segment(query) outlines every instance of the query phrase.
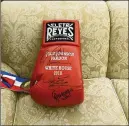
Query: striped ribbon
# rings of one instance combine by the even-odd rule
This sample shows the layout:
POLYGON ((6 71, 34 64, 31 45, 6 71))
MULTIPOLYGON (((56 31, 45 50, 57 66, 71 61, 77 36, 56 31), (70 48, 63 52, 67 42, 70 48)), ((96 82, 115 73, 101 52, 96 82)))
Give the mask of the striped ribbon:
POLYGON ((22 78, 13 74, 3 71, 1 71, 0 76, 1 74, 0 88, 6 88, 10 90, 20 92, 24 92, 29 93, 29 89, 24 88, 24 84, 30 80, 26 78, 22 78))

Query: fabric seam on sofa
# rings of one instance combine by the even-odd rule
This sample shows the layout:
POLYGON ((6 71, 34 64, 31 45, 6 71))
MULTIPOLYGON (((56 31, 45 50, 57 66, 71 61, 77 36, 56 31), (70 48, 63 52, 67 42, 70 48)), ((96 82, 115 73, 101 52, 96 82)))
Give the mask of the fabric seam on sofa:
POLYGON ((107 3, 108 2, 105 2, 107 6, 109 15, 109 19, 110 23, 109 28, 109 42, 108 55, 108 59, 107 66, 106 77, 110 79, 112 79, 107 76, 107 75, 109 64, 110 51, 110 45, 111 33, 111 19, 109 7, 107 3))
POLYGON ((110 78, 111 84, 111 85, 115 94, 118 101, 121 107, 122 111, 122 112, 127 123, 128 125, 128 121, 124 111, 121 103, 116 91, 110 78))
MULTIPOLYGON (((114 82, 114 79, 111 79, 112 82, 112 85, 114 87, 114 89, 117 95, 117 91, 115 90, 115 87, 114 87, 113 82, 114 82)), ((125 112, 124 109, 123 109, 123 111, 128 122, 129 121, 128 118, 126 117, 126 114, 125 112)), ((122 106, 122 104, 119 98, 118 95, 117 96, 121 105, 122 106)), ((128 79, 120 79, 120 80, 128 80, 128 79)), ((118 80, 118 79, 117 79, 118 80)), ((129 87, 129 86, 128 86, 129 87)), ((129 104, 129 103, 128 104, 129 104)), ((123 108, 123 107, 122 107, 123 108)))

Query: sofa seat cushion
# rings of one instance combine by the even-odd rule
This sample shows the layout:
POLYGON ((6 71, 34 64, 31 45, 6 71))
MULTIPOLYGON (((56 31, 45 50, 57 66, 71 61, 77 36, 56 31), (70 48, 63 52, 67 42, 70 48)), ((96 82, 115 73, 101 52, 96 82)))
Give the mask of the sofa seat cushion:
POLYGON ((39 105, 33 101, 29 95, 23 93, 19 95, 18 101, 17 104, 15 117, 14 121, 14 125, 62 125, 67 124, 72 125, 76 124, 77 125, 81 124, 90 125, 96 124, 103 125, 110 125, 110 124, 114 125, 127 124, 127 121, 124 113, 120 103, 113 87, 111 80, 107 79, 109 78, 104 78, 85 79, 84 82, 85 95, 85 99, 83 103, 79 105, 68 107, 55 108, 43 106, 39 105))
POLYGON ((113 84, 115 88, 115 89, 120 101, 125 113, 128 120, 129 120, 128 117, 128 79, 112 79, 113 84))
MULTIPOLYGON (((2 114, 1 119, 1 125, 12 125, 13 123, 15 112, 17 97, 17 93, 15 92, 13 92, 7 89, 1 89, 1 116, 2 114)), ((16 74, 14 70, 6 64, 4 63, 2 63, 1 66, 2 70, 15 74, 16 74)))

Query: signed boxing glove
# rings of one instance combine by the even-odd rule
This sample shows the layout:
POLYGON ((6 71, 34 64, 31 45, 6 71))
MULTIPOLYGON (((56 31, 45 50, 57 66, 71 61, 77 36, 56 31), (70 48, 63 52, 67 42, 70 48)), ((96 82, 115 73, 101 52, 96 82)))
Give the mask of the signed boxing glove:
POLYGON ((81 63, 80 39, 80 35, 79 22, 74 20, 52 20, 48 21, 44 21, 43 24, 43 40, 41 48, 38 55, 35 67, 32 74, 30 92, 32 99, 33 99, 38 103, 42 105, 58 107, 61 106, 67 106, 79 104, 83 102, 84 98, 84 93, 82 76, 81 63))

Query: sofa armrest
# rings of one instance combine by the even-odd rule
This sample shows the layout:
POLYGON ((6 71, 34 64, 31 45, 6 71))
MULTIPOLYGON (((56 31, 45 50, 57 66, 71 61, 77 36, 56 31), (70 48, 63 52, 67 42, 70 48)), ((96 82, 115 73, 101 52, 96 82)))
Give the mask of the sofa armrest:
MULTIPOLYGON (((15 114, 16 107, 17 97, 17 93, 7 89, 1 89, 1 116, 2 114, 1 121, 1 125, 12 125, 13 123, 14 118, 15 114)), ((17 73, 10 67, 6 64, 4 63, 1 64, 1 69, 8 72, 15 74, 17 73)))

